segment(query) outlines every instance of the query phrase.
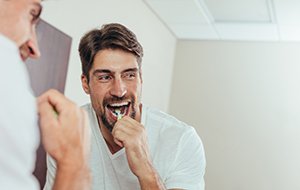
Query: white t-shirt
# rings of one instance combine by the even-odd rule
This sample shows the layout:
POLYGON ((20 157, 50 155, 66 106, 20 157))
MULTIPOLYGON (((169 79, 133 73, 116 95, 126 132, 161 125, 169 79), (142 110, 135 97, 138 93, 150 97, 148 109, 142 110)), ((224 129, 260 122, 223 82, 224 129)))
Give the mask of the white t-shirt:
MULTIPOLYGON (((160 111, 147 107, 143 104, 142 117, 142 123, 146 130, 151 155, 153 164, 160 176, 162 181, 167 189, 177 188, 191 190, 204 190, 204 176, 206 163, 205 158, 204 151, 201 140, 193 128, 171 116, 160 111)), ((130 171, 127 160, 124 148, 112 155, 106 144, 98 125, 96 115, 90 103, 82 107, 88 112, 92 132, 92 148, 90 164, 92 173, 93 181, 92 190, 138 190, 140 187, 137 177, 130 171)), ((50 190, 53 184, 53 180, 55 175, 55 162, 49 156, 46 164, 48 165, 47 178, 45 189, 50 190)))
POLYGON ((0 86, 1 90, 0 97, 0 176, 0 189, 11 190, 33 190, 38 189, 38 182, 32 174, 35 165, 36 151, 39 141, 39 137, 37 125, 36 106, 35 99, 30 89, 29 81, 24 63, 21 61, 18 48, 12 41, 0 34, 0 60, 1 64, 0 68, 0 86))

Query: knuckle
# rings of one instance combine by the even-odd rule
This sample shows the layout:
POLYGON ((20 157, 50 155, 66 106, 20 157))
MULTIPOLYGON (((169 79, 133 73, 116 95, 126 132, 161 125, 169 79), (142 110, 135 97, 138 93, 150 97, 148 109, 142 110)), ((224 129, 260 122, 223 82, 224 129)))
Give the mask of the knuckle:
POLYGON ((57 94, 59 92, 57 90, 53 89, 49 89, 48 92, 50 94, 57 94))
POLYGON ((121 131, 117 129, 115 130, 113 130, 113 134, 115 137, 119 137, 121 135, 121 131))

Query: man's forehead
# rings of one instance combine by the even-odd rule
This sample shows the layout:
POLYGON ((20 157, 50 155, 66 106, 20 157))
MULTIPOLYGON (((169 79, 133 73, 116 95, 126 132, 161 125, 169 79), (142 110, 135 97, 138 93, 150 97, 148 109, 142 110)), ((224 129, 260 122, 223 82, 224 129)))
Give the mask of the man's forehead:
POLYGON ((138 64, 137 59, 133 54, 126 52, 122 51, 108 50, 100 50, 102 51, 98 52, 94 58, 93 65, 93 67, 97 68, 99 67, 105 69, 109 69, 111 68, 112 70, 117 69, 137 68, 138 68, 138 64))

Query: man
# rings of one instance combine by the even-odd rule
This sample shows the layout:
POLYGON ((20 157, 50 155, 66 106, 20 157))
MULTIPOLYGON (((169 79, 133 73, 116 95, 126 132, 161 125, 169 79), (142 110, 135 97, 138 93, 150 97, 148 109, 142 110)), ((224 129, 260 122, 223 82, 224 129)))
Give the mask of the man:
MULTIPOLYGON (((0 188, 12 190, 33 190, 38 189, 37 181, 32 174, 34 167, 36 150, 39 143, 39 137, 37 123, 36 101, 31 92, 29 85, 29 80, 26 72, 24 63, 22 61, 29 57, 36 58, 40 55, 36 39, 35 26, 39 19, 42 8, 40 0, 0 0, 0 54, 1 64, 0 83, 2 91, 0 97, 0 148, 1 152, 0 157, 0 188)), ((89 170, 87 166, 87 158, 89 150, 89 129, 87 122, 86 113, 58 92, 54 90, 50 90, 41 96, 38 100, 38 110, 40 118, 41 133, 45 150, 56 160, 58 167, 53 189, 88 189, 90 181, 89 170)))
MULTIPOLYGON (((83 107, 88 113, 93 135, 92 142, 92 157, 90 162, 93 178, 93 190, 131 190, 140 189, 144 190, 175 189, 204 190, 205 157, 201 141, 193 128, 169 115, 146 106, 141 103, 142 78, 141 62, 142 64, 143 49, 133 33, 124 26, 119 24, 109 24, 103 26, 100 30, 96 29, 89 32, 81 39, 79 49, 82 65, 82 85, 85 92, 90 95, 91 103, 83 107)), ((49 158, 46 189, 49 190, 55 169, 55 162, 49 158)))

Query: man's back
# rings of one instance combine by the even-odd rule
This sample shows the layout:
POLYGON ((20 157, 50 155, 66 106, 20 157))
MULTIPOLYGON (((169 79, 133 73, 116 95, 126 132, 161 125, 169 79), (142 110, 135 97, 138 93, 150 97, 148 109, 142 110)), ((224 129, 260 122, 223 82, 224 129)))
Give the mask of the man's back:
POLYGON ((38 185, 36 180, 32 174, 35 162, 35 152, 38 145, 39 138, 37 125, 35 100, 31 93, 29 85, 29 80, 24 65, 20 60, 18 49, 14 43, 5 37, 0 35, 0 56, 1 60, 0 83, 2 91, 0 95, 0 102, 1 107, 0 112, 0 148, 1 152, 0 161, 0 179, 1 189, 18 189, 31 190, 38 189, 38 185), (18 180, 18 184, 14 182, 18 180))

